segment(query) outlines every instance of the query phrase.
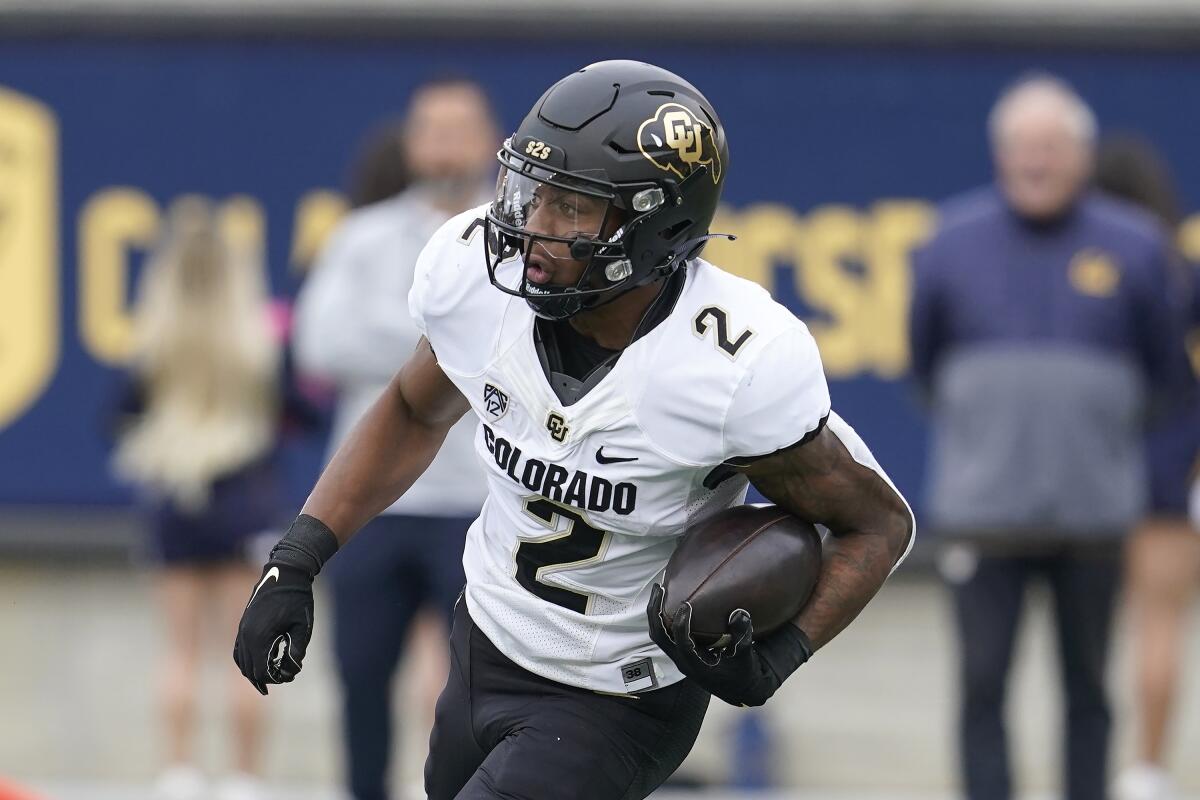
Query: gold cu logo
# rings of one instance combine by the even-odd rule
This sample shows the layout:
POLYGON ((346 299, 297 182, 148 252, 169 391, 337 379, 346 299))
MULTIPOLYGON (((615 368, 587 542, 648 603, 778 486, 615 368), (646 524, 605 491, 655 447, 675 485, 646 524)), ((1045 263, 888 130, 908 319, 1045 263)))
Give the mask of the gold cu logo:
POLYGON ((714 184, 720 181, 722 170, 722 164, 712 128, 706 121, 700 119, 688 108, 678 103, 665 103, 657 109, 655 116, 643 122, 638 131, 638 146, 643 155, 659 169, 671 172, 681 178, 686 178, 699 165, 707 165, 714 184))
POLYGON ((668 147, 674 148, 685 163, 692 164, 699 161, 702 149, 700 139, 702 130, 699 123, 695 121, 689 112, 683 111, 665 113, 663 120, 666 132, 665 141, 668 147))
POLYGON ((60 352, 59 222, 58 169, 58 122, 49 106, 0 86, 0 430, 21 416, 39 399, 54 375, 60 352))
POLYGON ((1075 290, 1083 295, 1100 298, 1113 296, 1120 282, 1120 270, 1116 263, 1107 253, 1093 248, 1089 248, 1077 254, 1070 263, 1068 275, 1070 283, 1075 290))
POLYGON ((555 441, 560 442, 564 441, 568 433, 569 429, 563 416, 557 412, 550 412, 546 421, 546 427, 555 441))

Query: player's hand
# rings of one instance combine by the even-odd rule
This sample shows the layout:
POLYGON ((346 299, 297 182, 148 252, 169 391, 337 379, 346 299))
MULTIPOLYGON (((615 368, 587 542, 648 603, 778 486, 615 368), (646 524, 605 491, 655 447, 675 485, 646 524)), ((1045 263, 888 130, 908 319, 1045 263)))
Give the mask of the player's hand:
POLYGON ((241 672, 261 694, 267 695, 267 684, 290 683, 300 670, 313 628, 313 577, 300 568, 272 560, 267 563, 241 618, 234 648, 234 659, 241 672))
POLYGON ((672 660, 682 672, 711 694, 734 706, 760 706, 772 696, 787 677, 810 658, 813 649, 806 636, 798 627, 789 623, 763 640, 754 641, 752 620, 746 611, 738 609, 731 613, 727 629, 729 643, 720 648, 698 648, 691 635, 692 606, 685 602, 676 609, 669 631, 663 613, 664 589, 655 584, 647 612, 651 638, 672 660))
POLYGON ((314 610, 312 584, 323 565, 336 553, 339 543, 333 532, 315 517, 302 513, 293 522, 287 532, 273 548, 270 557, 242 615, 234 647, 234 660, 242 673, 262 695, 267 695, 267 684, 291 682, 299 671, 312 633, 314 610))

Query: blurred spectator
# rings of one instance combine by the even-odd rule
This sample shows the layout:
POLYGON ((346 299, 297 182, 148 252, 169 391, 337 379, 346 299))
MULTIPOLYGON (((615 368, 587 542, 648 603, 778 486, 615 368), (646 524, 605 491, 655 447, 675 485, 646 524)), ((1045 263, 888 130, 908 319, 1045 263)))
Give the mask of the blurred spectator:
POLYGON ((1024 79, 1000 96, 988 121, 998 181, 946 204, 937 234, 918 256, 911 316, 914 373, 930 398, 933 424, 928 511, 930 524, 952 538, 941 565, 952 585, 961 647, 961 766, 970 800, 997 800, 1012 797, 1007 738, 1003 718, 1006 684, 1025 586, 1035 576, 1047 579, 1053 596, 1066 701, 1065 795, 1072 800, 1105 798, 1111 715, 1104 681, 1123 539, 1142 513, 1145 489, 1141 426, 1152 394, 1170 394, 1183 364, 1181 332, 1168 290, 1169 247, 1156 221, 1133 207, 1088 191, 1096 125, 1092 111, 1070 87, 1049 75, 1024 79))
MULTIPOLYGON (((353 212, 332 236, 297 302, 296 352, 299 366, 336 384, 339 396, 332 435, 336 448, 415 348, 421 335, 408 313, 407 299, 418 254, 431 235, 452 216, 488 200, 498 134, 487 98, 478 86, 465 80, 443 80, 419 86, 412 97, 403 129, 404 152, 413 185, 395 197, 353 212)), ((397 503, 358 533, 355 546, 329 564, 334 606, 334 640, 342 686, 346 752, 350 788, 356 800, 377 800, 388 796, 386 775, 391 746, 391 681, 412 620, 421 608, 434 609, 441 618, 438 683, 429 687, 427 717, 446 676, 445 635, 452 607, 465 581, 461 563, 466 531, 487 494, 474 450, 474 424, 464 421, 454 428, 427 473, 397 503)))
MULTIPOLYGON (((1165 765, 1167 732, 1177 697, 1187 613, 1200 580, 1200 536, 1188 520, 1189 496, 1200 446, 1200 408, 1194 403, 1155 425, 1147 438, 1150 511, 1129 544, 1127 571, 1128 593, 1135 639, 1136 667, 1135 695, 1138 709, 1137 762, 1121 774, 1114 791, 1120 800, 1168 800, 1175 796, 1165 765)), ((1178 199, 1166 163, 1149 143, 1128 135, 1103 141, 1097 156, 1096 185, 1101 190, 1139 205, 1155 215, 1168 233, 1175 231, 1180 221, 1178 199)), ((1200 326, 1200 305, 1193 268, 1179 281, 1189 306, 1188 323, 1193 328, 1200 326)))
POLYGON ((1139 206, 1157 218, 1171 240, 1182 219, 1178 195, 1167 164, 1159 153, 1150 143, 1139 137, 1127 134, 1108 136, 1101 142, 1096 155, 1095 184, 1104 193, 1139 206))
POLYGON ((391 119, 377 126, 367 133, 352 164, 348 190, 351 207, 355 209, 389 199, 407 189, 411 181, 406 155, 405 124, 402 119, 391 119))
POLYGON ((252 800, 263 796, 256 776, 262 744, 262 702, 229 661, 227 647, 258 571, 245 549, 254 535, 266 532, 279 521, 282 501, 272 460, 278 431, 278 345, 273 335, 263 269, 222 235, 211 206, 197 198, 184 198, 172 206, 163 243, 152 256, 140 284, 134 319, 136 341, 130 389, 122 406, 128 416, 115 455, 115 470, 144 490, 150 514, 154 553, 161 564, 159 589, 167 630, 167 655, 161 674, 169 764, 157 784, 162 800, 252 800), (200 665, 206 644, 219 653, 233 707, 232 753, 235 770, 210 794, 201 770, 192 762, 200 665))

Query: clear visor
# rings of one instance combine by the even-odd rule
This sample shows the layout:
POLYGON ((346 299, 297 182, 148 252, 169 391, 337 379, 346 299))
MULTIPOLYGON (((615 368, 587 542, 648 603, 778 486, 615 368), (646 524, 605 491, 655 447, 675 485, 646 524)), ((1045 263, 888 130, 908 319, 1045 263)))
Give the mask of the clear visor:
POLYGON ((520 171, 507 166, 502 167, 498 180, 493 212, 498 221, 530 234, 567 240, 581 238, 599 238, 605 234, 605 226, 612 218, 609 198, 595 190, 573 185, 569 178, 562 177, 553 171, 526 164, 520 171))

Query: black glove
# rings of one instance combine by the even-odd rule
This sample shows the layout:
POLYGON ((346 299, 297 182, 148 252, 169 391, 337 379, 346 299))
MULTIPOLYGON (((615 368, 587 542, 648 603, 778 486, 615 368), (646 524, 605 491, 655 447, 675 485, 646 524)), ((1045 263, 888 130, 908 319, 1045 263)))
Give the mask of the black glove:
POLYGON ((308 515, 300 515, 286 534, 274 548, 241 618, 233 652, 234 660, 242 673, 261 694, 267 695, 267 684, 290 683, 300 670, 313 629, 314 609, 312 586, 314 578, 324 563, 337 549, 337 539, 323 523, 308 515))
POLYGON ((808 637, 795 625, 788 623, 764 639, 755 642, 750 614, 739 608, 730 615, 727 631, 730 643, 720 648, 699 650, 691 636, 692 604, 684 602, 676 611, 668 633, 663 614, 664 591, 662 585, 655 584, 647 610, 651 638, 672 660, 685 675, 711 694, 734 706, 761 706, 771 697, 787 677, 811 657, 813 649, 808 637))

